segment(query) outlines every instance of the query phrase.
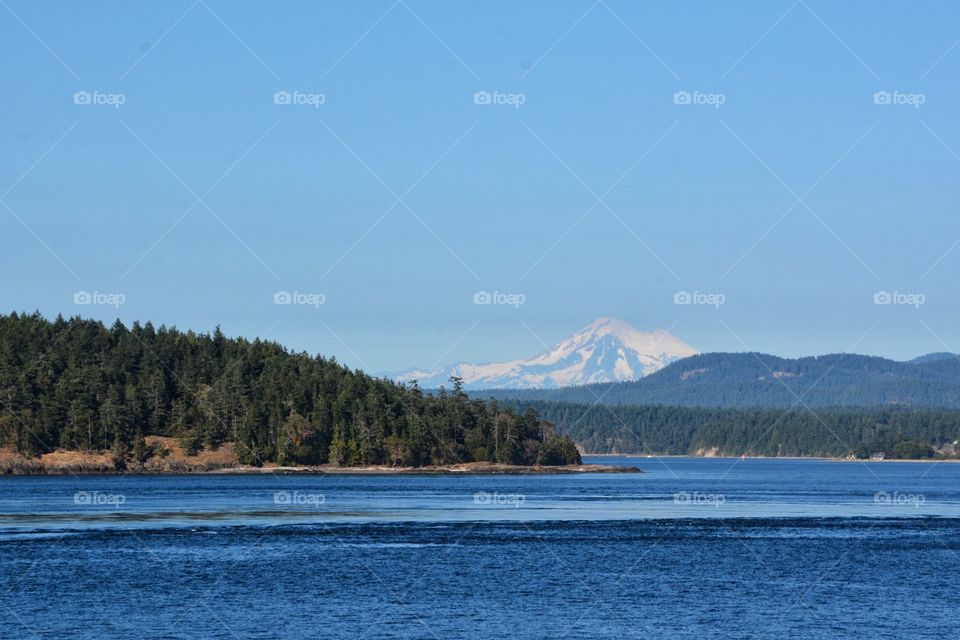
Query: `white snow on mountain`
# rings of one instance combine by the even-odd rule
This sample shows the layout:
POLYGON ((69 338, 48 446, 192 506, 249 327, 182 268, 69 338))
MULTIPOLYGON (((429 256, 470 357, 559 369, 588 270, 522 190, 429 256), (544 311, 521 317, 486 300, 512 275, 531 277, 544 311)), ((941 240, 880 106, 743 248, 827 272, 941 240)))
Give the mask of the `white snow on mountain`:
POLYGON ((552 388, 603 382, 635 380, 662 368, 673 361, 699 353, 694 348, 665 331, 641 332, 621 320, 610 318, 599 318, 586 327, 547 350, 532 357, 508 362, 476 364, 462 362, 445 368, 429 371, 413 369, 391 376, 396 382, 417 382, 423 388, 436 388, 443 384, 449 387, 449 377, 454 376, 462 377, 466 389, 519 388, 552 388))

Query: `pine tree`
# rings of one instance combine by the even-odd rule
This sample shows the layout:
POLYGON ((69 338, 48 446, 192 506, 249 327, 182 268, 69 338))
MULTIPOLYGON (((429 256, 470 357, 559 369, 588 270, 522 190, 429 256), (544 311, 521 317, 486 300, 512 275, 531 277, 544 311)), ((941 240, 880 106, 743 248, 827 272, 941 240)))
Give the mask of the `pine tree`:
POLYGON ((137 428, 135 436, 132 454, 135 461, 141 464, 145 463, 149 455, 149 451, 141 428, 137 428))
POLYGON ((126 459, 127 449, 122 437, 120 431, 117 431, 114 438, 111 451, 111 455, 114 466, 117 470, 124 470, 127 468, 126 459))

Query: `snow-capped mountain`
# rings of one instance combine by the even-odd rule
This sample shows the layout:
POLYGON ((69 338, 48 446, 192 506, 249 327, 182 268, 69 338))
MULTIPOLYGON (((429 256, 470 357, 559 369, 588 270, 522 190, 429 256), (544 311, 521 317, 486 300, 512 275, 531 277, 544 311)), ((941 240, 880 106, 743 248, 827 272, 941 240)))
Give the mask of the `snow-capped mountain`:
POLYGON ((643 332, 636 330, 624 321, 610 318, 599 318, 588 326, 543 352, 532 357, 508 362, 479 364, 461 363, 433 371, 411 370, 392 376, 397 382, 417 382, 422 388, 436 388, 442 385, 449 386, 449 377, 454 376, 462 377, 466 389, 516 388, 552 388, 593 383, 635 380, 660 369, 674 361, 698 353, 694 348, 665 331, 643 332))

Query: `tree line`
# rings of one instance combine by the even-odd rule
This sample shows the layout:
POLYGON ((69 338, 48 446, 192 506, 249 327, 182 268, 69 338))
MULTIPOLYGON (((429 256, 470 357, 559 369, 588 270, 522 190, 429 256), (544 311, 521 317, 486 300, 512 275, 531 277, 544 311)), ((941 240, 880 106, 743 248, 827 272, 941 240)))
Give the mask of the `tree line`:
POLYGON ((719 455, 859 457, 864 458, 876 454, 897 458, 931 458, 937 449, 955 455, 955 444, 960 438, 960 411, 949 409, 914 409, 903 407, 835 407, 808 409, 753 408, 749 409, 635 405, 611 406, 538 401, 507 402, 518 410, 532 410, 558 426, 590 453, 611 453, 677 455, 712 453, 719 455))
POLYGON ((99 321, 16 313, 0 316, 0 444, 32 457, 57 449, 112 452, 117 465, 151 455, 143 440, 148 435, 174 436, 189 453, 231 442, 241 463, 423 466, 485 461, 521 465, 580 464, 580 456, 572 440, 532 410, 515 411, 496 402, 469 399, 459 379, 452 379, 452 389, 426 395, 415 385, 400 385, 341 365, 336 359, 291 352, 275 342, 225 337, 218 327, 211 335, 134 322, 129 328, 118 320, 109 329, 99 321))

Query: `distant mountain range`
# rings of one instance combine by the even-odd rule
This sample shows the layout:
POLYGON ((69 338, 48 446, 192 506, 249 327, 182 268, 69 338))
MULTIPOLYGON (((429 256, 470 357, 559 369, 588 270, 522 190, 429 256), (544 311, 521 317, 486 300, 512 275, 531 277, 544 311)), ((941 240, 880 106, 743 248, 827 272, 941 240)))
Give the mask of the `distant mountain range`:
POLYGON ((659 370, 673 362, 698 353, 694 348, 665 331, 644 332, 636 330, 624 321, 611 318, 599 318, 588 326, 539 354, 528 358, 498 363, 473 364, 464 362, 434 370, 410 370, 389 376, 399 382, 411 382, 416 380, 422 388, 430 389, 449 384, 449 377, 454 376, 462 378, 466 389, 547 389, 599 383, 635 380, 659 370))
POLYGON ((726 407, 730 408, 812 406, 887 406, 960 408, 960 355, 948 353, 933 353, 905 362, 854 354, 840 354, 790 359, 757 353, 705 353, 679 360, 639 380, 556 389, 532 390, 498 390, 471 394, 475 396, 522 401, 535 400, 585 404, 601 402, 608 405, 671 405, 693 407, 726 407))

